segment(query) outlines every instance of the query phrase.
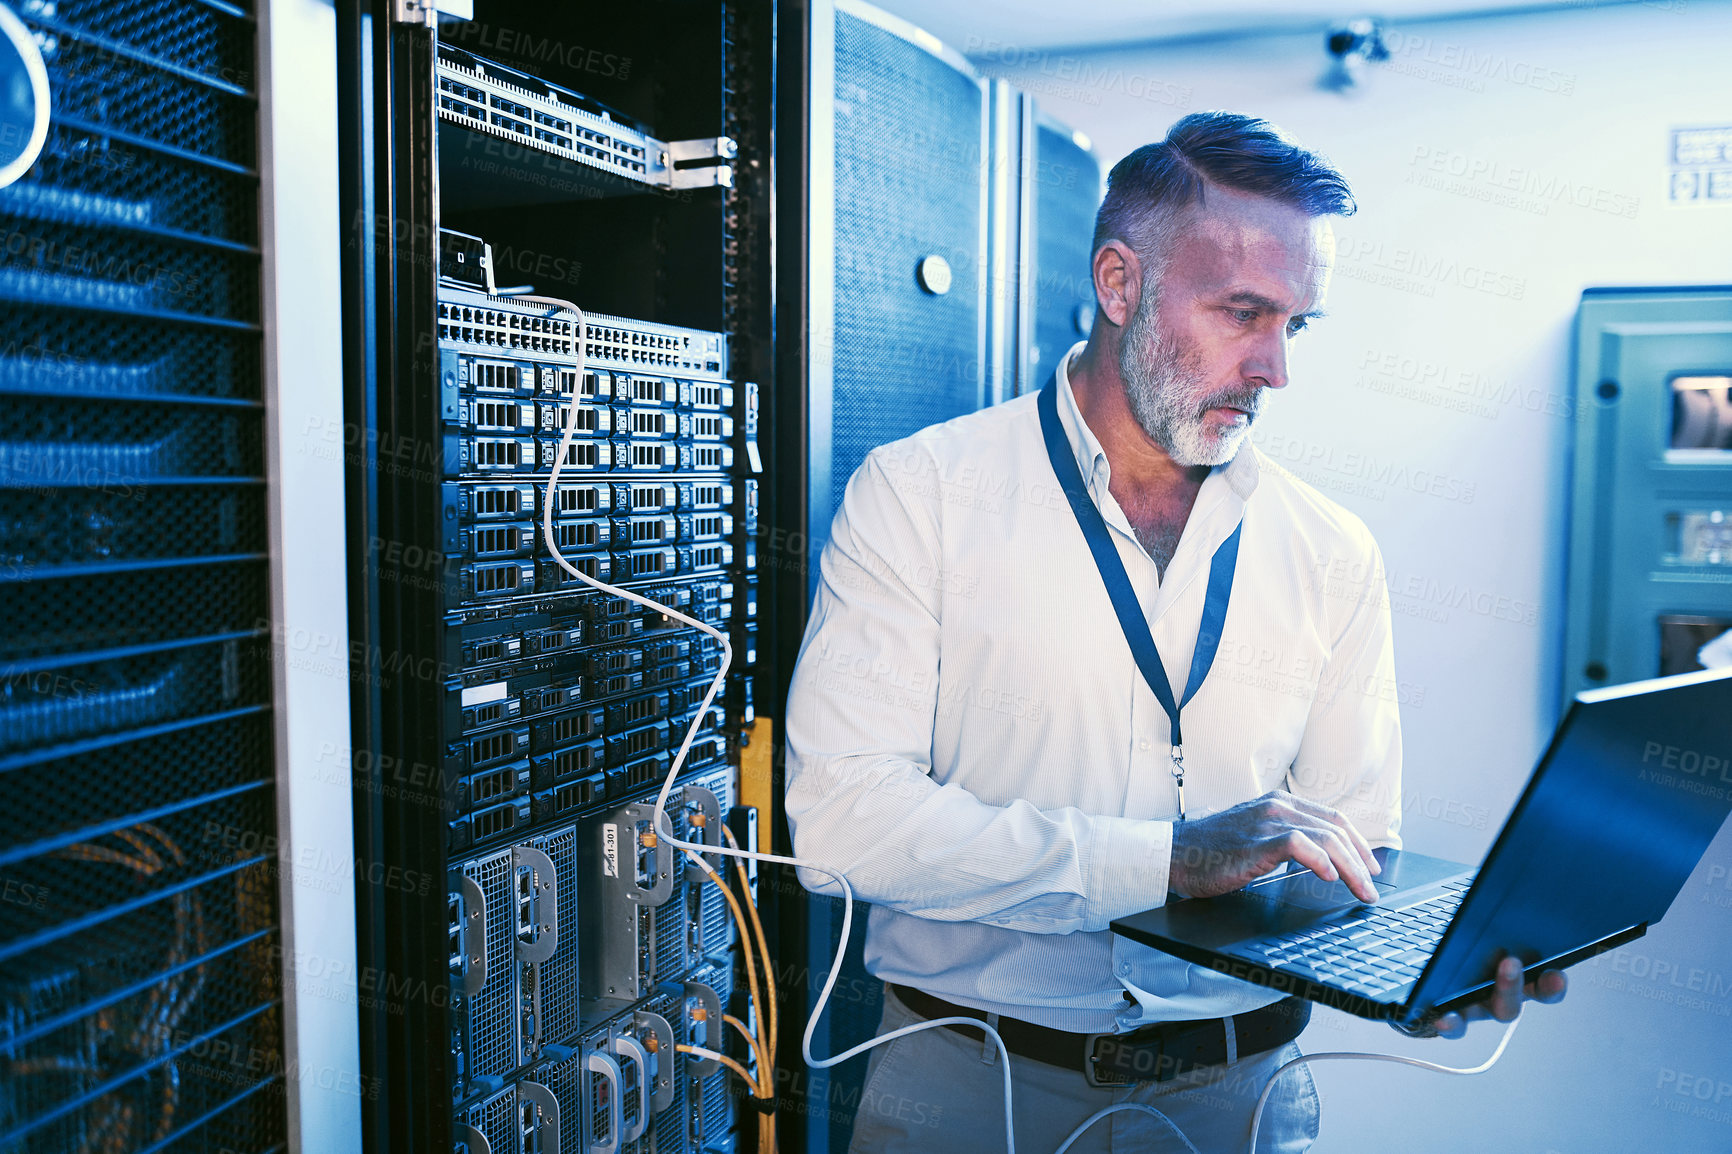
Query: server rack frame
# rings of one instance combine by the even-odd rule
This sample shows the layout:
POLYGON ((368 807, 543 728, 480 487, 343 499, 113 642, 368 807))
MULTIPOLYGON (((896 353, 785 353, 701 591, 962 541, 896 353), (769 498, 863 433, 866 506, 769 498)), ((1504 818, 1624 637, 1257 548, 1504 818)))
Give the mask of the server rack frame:
MULTIPOLYGON (((356 846, 364 858, 444 867, 446 825, 437 806, 394 805, 387 791, 439 773, 441 749, 427 718, 440 716, 438 684, 381 674, 380 664, 394 650, 437 652, 438 593, 418 586, 392 565, 385 537, 439 541, 440 479, 392 460, 439 435, 436 324, 437 272, 430 257, 439 221, 432 9, 402 3, 344 0, 338 6, 343 137, 344 335, 348 450, 351 632, 357 664, 352 748, 372 752, 355 763, 356 846), (368 434, 382 429, 415 431, 407 443, 368 434)), ((361 887, 357 897, 361 973, 372 983, 361 1009, 362 1067, 382 1092, 362 1102, 366 1149, 448 1149, 453 1119, 448 1097, 424 1089, 448 1084, 447 926, 428 901, 377 887, 361 887)), ((776 4, 771 0, 738 3, 726 33, 755 41, 757 87, 743 123, 728 125, 741 147, 741 183, 730 195, 743 250, 718 262, 734 282, 726 326, 738 367, 734 381, 755 380, 762 388, 759 441, 768 449, 776 440, 778 393, 775 228, 776 4)), ((781 681, 772 657, 758 662, 759 713, 780 713, 781 681)), ((778 617, 773 611, 760 613, 759 651, 777 654, 778 617)), ((768 535, 778 518, 776 492, 766 484, 759 533, 768 535)), ((778 574, 773 566, 760 572, 760 601, 777 604, 778 574)), ((675 300, 663 320, 685 324, 675 300)), ((765 926, 775 941, 775 911, 770 909, 765 926)))

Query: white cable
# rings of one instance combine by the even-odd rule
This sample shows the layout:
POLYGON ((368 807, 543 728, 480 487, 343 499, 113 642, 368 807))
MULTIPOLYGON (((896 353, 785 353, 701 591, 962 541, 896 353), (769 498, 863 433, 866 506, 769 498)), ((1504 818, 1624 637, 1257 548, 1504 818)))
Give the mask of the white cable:
POLYGON ((1475 1075, 1485 1072, 1498 1062, 1512 1038, 1520 1019, 1510 1021, 1492 1054, 1478 1066, 1467 1068, 1451 1067, 1418 1059, 1396 1055, 1353 1052, 1328 1052, 1297 1057, 1285 1063, 1273 1073, 1259 1098, 1253 1114, 1248 1151, 1254 1154, 1263 1111, 1277 1080, 1289 1069, 1308 1063, 1331 1060, 1371 1060, 1411 1065, 1434 1072, 1455 1075, 1475 1075))
MULTIPOLYGON (((634 592, 601 581, 581 572, 559 551, 552 528, 559 478, 576 431, 575 417, 585 369, 586 322, 583 311, 570 302, 556 298, 527 294, 512 296, 513 301, 536 303, 570 311, 578 317, 575 336, 576 376, 562 435, 545 492, 542 523, 544 539, 554 561, 578 580, 602 592, 630 600, 712 636, 723 646, 720 666, 677 751, 654 805, 654 822, 659 826, 674 784, 701 723, 724 682, 731 665, 732 647, 726 635, 720 630, 634 592)), ((810 1050, 816 1027, 837 980, 851 930, 853 906, 852 888, 842 873, 819 864, 787 856, 686 841, 670 834, 664 840, 709 871, 700 854, 714 854, 814 870, 837 881, 842 890, 844 905, 840 944, 802 1037, 802 1057, 814 1069, 830 1068, 871 1048, 920 1031, 956 1024, 980 1029, 992 1039, 1000 1054, 1003 1074, 1007 1154, 1015 1154, 1009 1053, 997 1031, 985 1022, 973 1018, 955 1017, 927 1020, 870 1039, 838 1055, 820 1060, 810 1050)))
POLYGON ((1179 1128, 1166 1115, 1156 1108, 1140 1103, 1131 1103, 1127 1102, 1111 1105, 1103 1108, 1092 1115, 1071 1132, 1054 1153, 1065 1154, 1084 1132, 1100 1120, 1114 1113, 1129 1110, 1136 1110, 1150 1114, 1166 1124, 1192 1154, 1202 1154, 1197 1148, 1179 1128))
MULTIPOLYGON (((1457 1075, 1475 1075, 1489 1070, 1501 1057, 1515 1031, 1519 1018, 1510 1021, 1493 1053, 1480 1065, 1469 1068, 1457 1068, 1403 1056, 1357 1052, 1328 1052, 1296 1057, 1283 1064, 1270 1077, 1259 1098, 1252 1117, 1248 1150, 1250 1154, 1255 1154, 1263 1111, 1278 1079, 1290 1069, 1314 1062, 1330 1060, 1363 1060, 1382 1061, 1411 1065, 1435 1072, 1457 1075)), ((1118 1103, 1097 1111, 1071 1132, 1054 1153, 1065 1154, 1082 1134, 1100 1120, 1114 1113, 1127 1110, 1138 1110, 1152 1115, 1166 1124, 1193 1154, 1201 1153, 1166 1115, 1153 1107, 1140 1103, 1118 1103)))
MULTIPOLYGON (((654 806, 654 823, 659 827, 673 787, 698 728, 725 681, 731 665, 732 647, 724 632, 634 592, 603 582, 580 571, 558 550, 552 527, 559 478, 576 431, 575 416, 585 368, 586 322, 581 308, 558 298, 524 294, 511 299, 568 310, 578 318, 574 342, 577 369, 562 436, 547 484, 543 505, 542 529, 550 555, 565 571, 599 591, 630 600, 717 638, 723 648, 720 666, 675 755, 654 806)), ((1007 1154, 1015 1154, 1010 1055, 999 1033, 984 1021, 963 1016, 926 1020, 872 1038, 828 1059, 814 1057, 811 1048, 815 1030, 836 982, 851 931, 853 904, 852 888, 844 875, 825 866, 793 857, 686 841, 670 834, 665 840, 714 878, 714 872, 701 855, 707 853, 809 869, 833 878, 843 890, 844 908, 840 942, 824 984, 802 1036, 802 1057, 814 1069, 827 1069, 881 1044, 927 1029, 960 1025, 982 1030, 998 1048, 1003 1076, 1007 1154)), ((1520 1019, 1511 1021, 1491 1056, 1481 1066, 1456 1068, 1396 1055, 1349 1052, 1331 1052, 1297 1057, 1280 1066, 1266 1083, 1253 1114, 1249 1150, 1254 1154, 1262 1114, 1277 1080, 1291 1068, 1316 1061, 1359 1059, 1402 1063, 1445 1074, 1472 1075, 1487 1071, 1500 1059, 1520 1019)), ((1138 1103, 1120 1103, 1098 1110, 1070 1133, 1054 1154, 1065 1154, 1079 1137, 1096 1122, 1112 1113, 1134 1109, 1149 1113, 1166 1123, 1194 1154, 1196 1148, 1176 1125, 1157 1109, 1138 1103)))

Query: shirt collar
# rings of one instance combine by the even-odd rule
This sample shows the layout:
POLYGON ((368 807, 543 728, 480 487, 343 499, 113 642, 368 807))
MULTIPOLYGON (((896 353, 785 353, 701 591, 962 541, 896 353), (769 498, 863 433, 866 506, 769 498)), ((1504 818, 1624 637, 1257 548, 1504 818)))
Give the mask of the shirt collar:
MULTIPOLYGON (((1098 439, 1083 418, 1069 381, 1069 366, 1086 346, 1086 341, 1078 341, 1060 360, 1056 370, 1060 422, 1087 485, 1094 491, 1097 481, 1102 489, 1110 483, 1110 463, 1098 439)), ((1211 475, 1219 475, 1234 495, 1242 501, 1248 500, 1258 483, 1260 470, 1250 438, 1246 437, 1233 458, 1225 464, 1214 468, 1211 475)))
POLYGON ((1068 371, 1072 360, 1080 354, 1087 342, 1079 341, 1061 358, 1056 371, 1058 394, 1057 411, 1067 439, 1076 458, 1085 483, 1093 488, 1098 472, 1101 485, 1106 485, 1110 476, 1110 464, 1102 446, 1083 418, 1071 387, 1068 371))

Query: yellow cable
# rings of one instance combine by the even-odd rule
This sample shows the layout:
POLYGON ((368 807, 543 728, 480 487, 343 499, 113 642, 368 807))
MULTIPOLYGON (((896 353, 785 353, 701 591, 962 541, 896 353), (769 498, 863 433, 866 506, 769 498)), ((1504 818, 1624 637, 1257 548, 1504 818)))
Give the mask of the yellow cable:
MULTIPOLYGON (((713 1056, 719 1061, 737 1074, 747 1085, 756 1089, 756 1081, 737 1060, 718 1052, 713 1056)), ((685 1044, 677 1044, 675 1048, 680 1052, 694 1054, 698 1053, 698 1048, 685 1044)))
MULTIPOLYGON (((760 1003, 760 1015, 767 1018, 768 1048, 773 1055, 778 1045, 778 1011, 779 999, 775 982, 773 959, 767 947, 767 941, 755 903, 743 858, 735 861, 755 937, 755 942, 765 973, 767 1004, 760 1003)), ((740 846, 733 832, 724 823, 722 830, 731 848, 738 850, 740 846)))
POLYGON ((115 850, 85 843, 76 843, 53 852, 52 856, 73 860, 98 861, 122 865, 148 875, 156 872, 156 867, 115 850))
MULTIPOLYGON (((702 868, 708 881, 716 885, 727 902, 742 936, 748 933, 746 920, 738 901, 731 890, 709 864, 698 854, 688 850, 686 855, 702 868)), ((749 985, 749 995, 752 1003, 759 1007, 759 1020, 763 1019, 762 1007, 756 969, 748 954, 746 969, 749 985)), ((757 1079, 748 1078, 748 1083, 754 1086, 758 1097, 769 1097, 764 1087, 757 1079)), ((767 1069, 764 1076, 770 1076, 767 1069)))
MULTIPOLYGON (((749 878, 742 859, 735 858, 735 863, 755 937, 748 943, 748 950, 754 946, 764 968, 767 1002, 758 1002, 760 1022, 767 1025, 769 1053, 774 1054, 777 1044, 777 1017, 779 998, 775 982, 773 960, 767 948, 767 941, 752 894, 749 878)), ((759 1120, 759 1154, 775 1154, 775 1117, 773 1113, 762 1115, 759 1120)), ((731 829, 724 824, 721 830, 730 846, 736 850, 741 847, 731 829)), ((773 1096, 773 1081, 763 1087, 759 1097, 767 1099, 773 1096)), ((765 1063, 760 1055, 760 1070, 773 1071, 773 1065, 765 1063)), ((766 1073, 766 1081, 773 1077, 773 1073, 766 1073)))
POLYGON ((161 858, 143 837, 127 829, 112 830, 112 836, 125 842, 137 852, 141 860, 148 862, 154 872, 161 869, 163 865, 161 858))
POLYGON ((734 1026, 746 1039, 759 1065, 760 1074, 755 1081, 758 1097, 768 1097, 767 1090, 762 1072, 769 1069, 762 1040, 754 1035, 741 1020, 730 1014, 723 1014, 724 1023, 734 1026))

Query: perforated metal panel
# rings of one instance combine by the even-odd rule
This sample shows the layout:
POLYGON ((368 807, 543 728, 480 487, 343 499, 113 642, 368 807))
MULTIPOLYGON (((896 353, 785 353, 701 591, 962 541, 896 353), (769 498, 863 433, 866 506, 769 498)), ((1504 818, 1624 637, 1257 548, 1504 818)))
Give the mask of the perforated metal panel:
POLYGON ((518 967, 514 928, 513 873, 511 852, 506 850, 466 864, 461 872, 477 884, 486 903, 485 924, 486 977, 481 990, 468 999, 468 1071, 471 1079, 503 1076, 518 1065, 520 1026, 518 967))
POLYGON ((558 944, 552 957, 540 965, 544 1045, 570 1044, 579 1028, 577 976, 578 958, 578 890, 576 878, 576 827, 567 828, 538 838, 533 843, 550 857, 555 866, 558 907, 558 944))
POLYGON ((255 25, 245 8, 183 0, 62 0, 14 7, 43 49, 52 97, 52 123, 42 156, 22 180, 0 191, 0 725, 0 872, 13 899, 0 906, 0 1151, 266 1151, 284 1142, 277 893, 283 880, 276 839, 260 350, 255 25))
POLYGON ((552 1090, 560 1104, 560 1146, 562 1151, 569 1150, 588 1151, 587 1101, 589 1089, 584 1072, 584 1057, 580 1051, 542 1069, 538 1078, 552 1090))
POLYGON ((835 312, 832 499, 839 501, 847 481, 871 448, 980 407, 982 397, 985 156, 985 89, 972 74, 879 24, 874 9, 838 4, 835 31, 835 312), (923 288, 916 271, 923 259, 939 256, 952 272, 949 290, 941 294, 923 288))
POLYGON ((522 1148, 517 1123, 517 1095, 514 1085, 508 1087, 468 1108, 464 1113, 464 1120, 487 1139, 492 1154, 514 1154, 522 1148))
POLYGON ((1036 162, 1034 168, 1035 264, 1023 288, 1033 294, 1034 339, 1031 354, 1031 374, 1036 388, 1055 372, 1059 359, 1077 341, 1087 337, 1095 305, 1089 265, 1094 218, 1102 197, 1101 172, 1097 159, 1077 142, 1070 130, 1043 116, 1037 125, 1035 138, 1036 162))

